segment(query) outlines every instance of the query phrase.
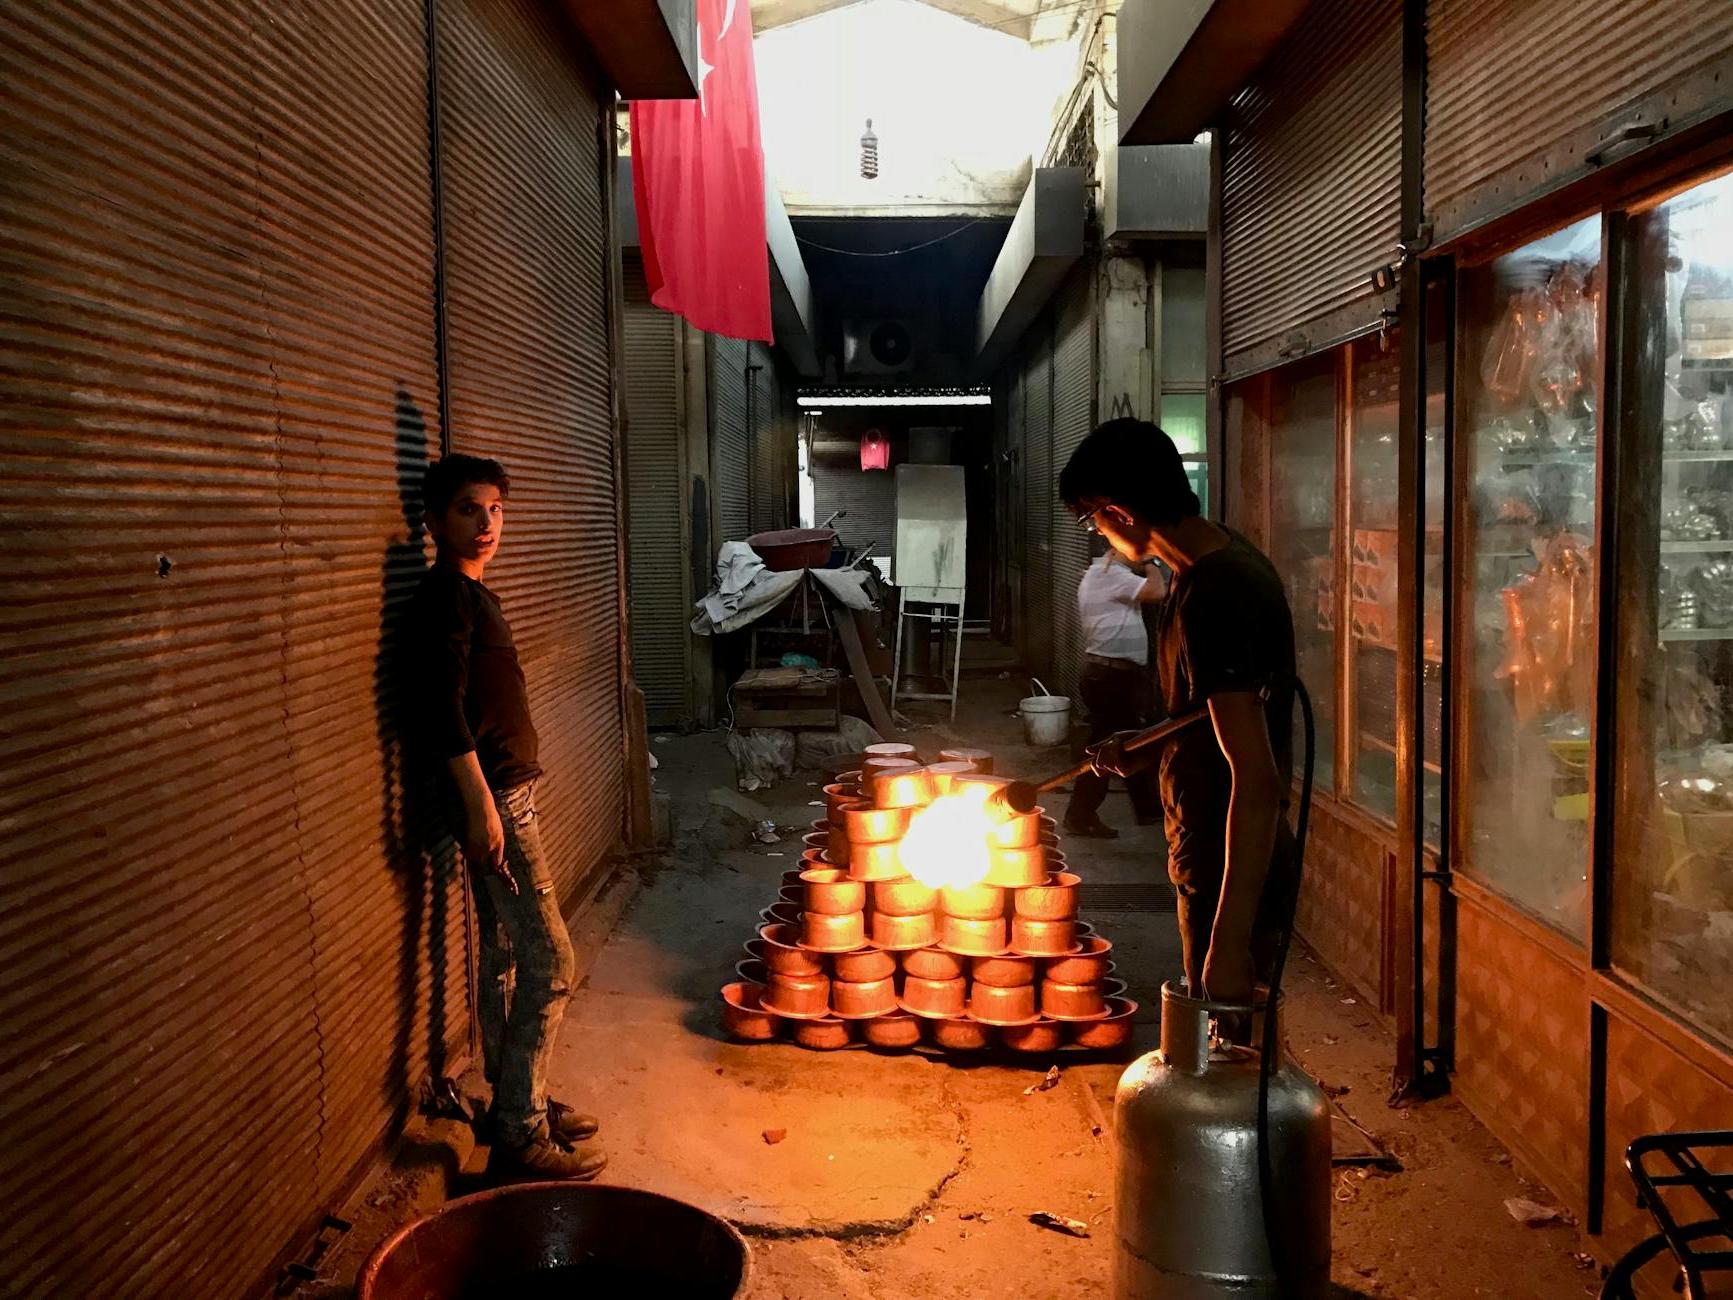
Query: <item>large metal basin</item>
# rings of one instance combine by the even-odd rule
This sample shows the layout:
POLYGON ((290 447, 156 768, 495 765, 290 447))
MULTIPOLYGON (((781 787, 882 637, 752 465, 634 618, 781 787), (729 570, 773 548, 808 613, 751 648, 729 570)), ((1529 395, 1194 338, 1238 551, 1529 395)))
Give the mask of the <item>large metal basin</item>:
POLYGON ((751 1271, 746 1241, 730 1224, 693 1206, 656 1194, 624 1187, 546 1182, 512 1185, 455 1200, 383 1241, 366 1263, 357 1288, 357 1300, 599 1300, 603 1297, 678 1296, 686 1300, 730 1300, 745 1293, 751 1271))

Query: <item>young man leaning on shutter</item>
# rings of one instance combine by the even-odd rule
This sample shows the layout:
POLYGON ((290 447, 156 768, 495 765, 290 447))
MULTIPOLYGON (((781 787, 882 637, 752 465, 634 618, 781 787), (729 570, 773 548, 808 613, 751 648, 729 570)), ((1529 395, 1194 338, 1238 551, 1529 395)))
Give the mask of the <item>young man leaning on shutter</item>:
POLYGON ((422 580, 413 605, 411 657, 417 665, 413 714, 422 720, 427 744, 449 773, 447 800, 453 831, 473 874, 480 935, 478 1002, 486 1076, 493 1087, 491 1169, 502 1173, 577 1179, 593 1179, 607 1163, 598 1147, 576 1145, 597 1132, 597 1121, 547 1097, 546 1069, 575 975, 573 953, 539 835, 533 788, 542 773, 524 676, 500 601, 481 579, 500 544, 510 480, 501 463, 453 453, 430 466, 422 486, 427 525, 437 544, 437 559, 422 580))

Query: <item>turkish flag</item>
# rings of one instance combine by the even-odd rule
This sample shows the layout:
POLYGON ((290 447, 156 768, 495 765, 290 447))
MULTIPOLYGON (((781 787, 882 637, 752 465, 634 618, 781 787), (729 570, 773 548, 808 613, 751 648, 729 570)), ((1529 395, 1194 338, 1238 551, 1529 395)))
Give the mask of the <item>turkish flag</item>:
POLYGON ((633 177, 642 256, 653 304, 683 316, 699 329, 740 339, 772 340, 765 206, 766 194, 749 0, 697 0, 700 98, 693 100, 634 101, 631 105, 633 177))

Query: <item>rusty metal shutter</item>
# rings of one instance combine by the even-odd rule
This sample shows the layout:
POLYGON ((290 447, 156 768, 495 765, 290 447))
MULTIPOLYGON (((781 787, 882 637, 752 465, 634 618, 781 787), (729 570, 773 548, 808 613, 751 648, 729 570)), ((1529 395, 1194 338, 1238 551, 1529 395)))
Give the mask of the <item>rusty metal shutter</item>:
POLYGON ((450 405, 453 449, 503 458, 514 478, 501 554, 487 575, 510 620, 531 688, 531 706, 543 748, 542 833, 562 899, 568 904, 589 885, 620 837, 623 809, 623 741, 620 678, 619 565, 607 306, 608 251, 598 84, 574 63, 570 44, 543 7, 526 0, 442 0, 439 9, 441 113, 447 252, 450 405))
POLYGON ((745 342, 720 336, 712 336, 710 384, 712 479, 717 500, 719 541, 742 541, 753 531, 750 511, 752 462, 750 429, 747 406, 749 348, 745 342))
POLYGON ((1095 323, 1092 266, 1087 260, 1074 271, 1059 295, 1056 317, 1053 372, 1053 449, 1052 456, 1053 510, 1052 525, 1054 582, 1053 601, 1055 647, 1052 689, 1075 696, 1084 645, 1076 592, 1090 560, 1089 535, 1076 526, 1074 515, 1057 494, 1058 477, 1071 456, 1093 427, 1095 380, 1095 323))
POLYGON ((1022 497, 1026 473, 1024 437, 1024 382, 1020 358, 1013 354, 995 390, 1003 394, 1004 455, 1001 465, 1003 484, 996 521, 998 550, 1004 561, 1007 611, 1002 626, 994 630, 1009 636, 1013 644, 1022 645, 1024 630, 1026 545, 1021 535, 1022 497))
POLYGON ((681 396, 680 338, 677 318, 651 304, 640 260, 629 255, 625 264, 623 338, 627 423, 626 448, 631 635, 635 681, 644 694, 649 726, 673 726, 693 716, 689 691, 689 622, 692 600, 688 587, 683 500, 685 482, 681 396))
POLYGON ((815 522, 821 522, 837 510, 846 509, 847 515, 832 524, 843 544, 852 548, 869 548, 872 555, 887 557, 893 554, 896 524, 895 473, 891 471, 861 471, 858 438, 851 434, 846 437, 816 440, 811 468, 814 487, 815 522))
POLYGON ((1427 7, 1427 93, 1424 153, 1425 209, 1441 242, 1591 172, 1601 161, 1598 147, 1631 125, 1654 129, 1654 138, 1681 130, 1733 106, 1733 7, 1724 0, 1654 0, 1622 4, 1599 0, 1556 0, 1543 6, 1524 0, 1431 0, 1427 7))
POLYGON ((1394 297, 1373 293, 1371 274, 1394 260, 1399 233, 1402 64, 1400 0, 1318 0, 1268 63, 1233 100, 1227 113, 1222 198, 1222 322, 1225 375, 1231 379, 1330 346, 1376 325, 1394 297))
POLYGON ((1041 675, 1050 674, 1053 665, 1054 631, 1052 525, 1055 498, 1052 441, 1052 320, 1044 313, 1024 338, 1024 447, 1026 468, 1023 498, 1024 547, 1026 556, 1024 658, 1030 671, 1041 675))

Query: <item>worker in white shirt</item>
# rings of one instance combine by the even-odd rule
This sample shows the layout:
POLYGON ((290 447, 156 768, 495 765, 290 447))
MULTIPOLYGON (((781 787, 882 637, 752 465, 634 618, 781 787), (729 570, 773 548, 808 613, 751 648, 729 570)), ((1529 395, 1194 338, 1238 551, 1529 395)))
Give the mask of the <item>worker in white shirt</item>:
MULTIPOLYGON (((1164 598, 1167 581, 1153 563, 1135 567, 1111 548, 1087 568, 1078 588, 1077 600, 1086 646, 1079 676, 1079 693, 1090 718, 1089 744, 1099 743, 1115 732, 1146 726, 1153 696, 1148 670, 1149 642, 1142 608, 1164 598)), ((1091 772, 1077 778, 1063 824, 1067 834, 1114 839, 1119 833, 1101 820, 1099 812, 1108 790, 1108 777, 1091 772)), ((1126 778, 1137 824, 1150 825, 1161 821, 1162 809, 1152 769, 1126 778)))

